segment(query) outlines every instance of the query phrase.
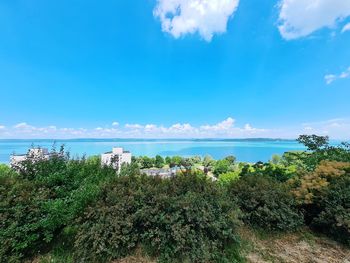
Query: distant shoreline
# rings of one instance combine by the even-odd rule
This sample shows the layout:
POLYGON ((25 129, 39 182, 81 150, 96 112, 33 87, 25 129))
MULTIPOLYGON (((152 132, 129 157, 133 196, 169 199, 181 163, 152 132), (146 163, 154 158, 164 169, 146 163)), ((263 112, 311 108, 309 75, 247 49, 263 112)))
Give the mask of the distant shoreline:
POLYGON ((207 142, 209 141, 220 142, 220 141, 227 142, 254 141, 256 142, 261 141, 287 141, 285 142, 291 141, 295 143, 296 139, 269 138, 71 138, 67 139, 61 138, 58 139, 54 138, 42 138, 44 139, 38 138, 23 138, 19 139, 0 139, 0 141, 83 141, 81 142, 88 141, 94 141, 98 142, 111 141, 116 141, 120 142, 127 141, 127 142, 132 141, 185 141, 196 142, 194 141, 203 142, 207 142))

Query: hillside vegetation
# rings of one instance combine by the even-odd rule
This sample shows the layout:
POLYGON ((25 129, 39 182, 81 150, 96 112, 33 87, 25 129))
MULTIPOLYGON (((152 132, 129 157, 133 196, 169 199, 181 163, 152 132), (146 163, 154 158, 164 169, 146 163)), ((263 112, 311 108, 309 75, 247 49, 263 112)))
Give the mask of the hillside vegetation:
POLYGON ((163 158, 159 156, 154 158, 144 157, 133 158, 132 164, 123 166, 118 176, 112 167, 101 166, 99 157, 73 159, 61 148, 58 153, 54 148, 51 160, 24 161, 20 169, 14 170, 4 165, 0 165, 0 262, 167 262, 345 262, 349 260, 350 234, 350 146, 345 143, 338 146, 329 146, 328 137, 310 136, 300 136, 299 141, 309 149, 304 152, 290 152, 280 156, 274 156, 269 163, 238 163, 232 155, 222 160, 214 160, 208 156, 203 159, 199 157, 183 158, 178 156, 163 158), (172 178, 149 177, 141 174, 141 168, 179 166, 181 172, 172 178))

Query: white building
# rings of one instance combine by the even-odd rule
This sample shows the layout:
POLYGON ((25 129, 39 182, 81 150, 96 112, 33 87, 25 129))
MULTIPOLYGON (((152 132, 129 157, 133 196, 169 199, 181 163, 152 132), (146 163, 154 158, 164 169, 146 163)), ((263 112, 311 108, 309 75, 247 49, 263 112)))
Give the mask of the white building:
POLYGON ((48 149, 44 148, 33 148, 29 149, 27 154, 18 154, 20 155, 15 154, 11 155, 10 158, 10 164, 12 168, 17 169, 21 167, 21 162, 25 161, 29 159, 34 160, 32 161, 39 160, 48 160, 50 157, 50 153, 49 155, 48 149))
POLYGON ((111 152, 106 152, 108 153, 101 154, 101 164, 104 165, 110 166, 111 165, 119 172, 121 168, 122 164, 130 164, 132 155, 131 154, 129 151, 124 151, 123 148, 119 147, 114 147, 111 152))

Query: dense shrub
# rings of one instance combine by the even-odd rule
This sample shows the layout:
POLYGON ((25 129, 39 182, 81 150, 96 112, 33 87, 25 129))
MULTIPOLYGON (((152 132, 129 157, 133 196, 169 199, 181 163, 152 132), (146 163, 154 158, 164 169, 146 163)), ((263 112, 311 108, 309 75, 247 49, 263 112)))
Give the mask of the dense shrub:
POLYGON ((77 262, 103 262, 113 258, 118 258, 126 255, 135 248, 139 240, 139 235, 135 226, 135 220, 134 215, 141 204, 143 193, 139 191, 141 186, 137 177, 130 177, 125 176, 111 182, 104 187, 98 200, 86 210, 85 214, 76 221, 79 225, 75 242, 75 246, 76 250, 75 255, 77 262))
POLYGON ((142 246, 149 254, 158 258, 160 262, 234 262, 235 258, 230 258, 227 248, 236 244, 237 240, 235 229, 237 225, 237 214, 232 203, 225 201, 225 195, 216 184, 202 177, 192 175, 188 176, 178 176, 172 179, 164 179, 135 176, 119 177, 105 187, 98 201, 87 209, 85 216, 80 219, 76 242, 76 261, 87 262, 93 261, 102 262, 126 255, 138 246, 142 246))
POLYGON ((252 175, 243 177, 239 180, 232 183, 229 187, 229 194, 232 200, 236 199, 243 213, 243 219, 245 223, 254 226, 269 230, 284 231, 295 229, 301 225, 303 221, 303 217, 297 210, 294 199, 288 192, 283 185, 268 177, 252 175))
POLYGON ((219 174, 218 183, 224 186, 230 185, 233 181, 238 180, 240 176, 240 171, 234 171, 230 172, 224 173, 220 175, 219 174))
POLYGON ((344 176, 345 174, 350 173, 350 163, 346 162, 326 161, 321 161, 320 163, 314 171, 307 173, 302 176, 298 178, 294 178, 288 182, 294 186, 292 192, 295 196, 299 204, 309 205, 313 204, 315 199, 322 197, 322 196, 327 189, 327 186, 331 184, 335 180, 340 177, 344 176))
POLYGON ((229 160, 225 159, 221 160, 219 160, 215 163, 213 172, 216 177, 217 177, 221 174, 226 173, 230 171, 232 171, 232 165, 233 165, 229 160))
POLYGON ((14 177, 19 175, 12 169, 7 165, 5 164, 0 164, 0 177, 14 177))
POLYGON ((292 192, 304 214, 306 224, 310 225, 317 230, 325 233, 337 240, 350 244, 350 163, 333 161, 321 161, 314 171, 307 173, 300 178, 295 178, 289 182, 295 187, 292 192))
POLYGON ((110 178, 115 176, 115 172, 109 168, 101 168, 99 159, 77 160, 69 160, 66 156, 58 155, 48 161, 43 160, 32 162, 25 162, 17 176, 0 175, 0 262, 14 262, 19 261, 24 257, 33 255, 40 252, 48 246, 67 225, 71 224, 76 217, 83 212, 85 208, 91 201, 95 199, 99 192, 99 183, 110 178))
POLYGON ((281 182, 285 182, 297 175, 297 166, 293 165, 289 165, 287 166, 280 164, 273 164, 272 162, 268 163, 258 162, 253 165, 247 164, 245 164, 242 168, 240 174, 240 176, 253 176, 251 175, 260 176, 267 176, 277 181, 281 182))
POLYGON ((323 232, 327 234, 335 239, 340 241, 350 246, 350 174, 349 174, 335 180, 328 188, 324 195, 320 199, 317 204, 319 208, 320 212, 313 220, 311 225, 319 231, 323 232))
POLYGON ((347 144, 337 147, 328 146, 328 139, 313 136, 300 138, 310 151, 284 154, 282 158, 275 157, 270 163, 259 162, 255 164, 235 163, 235 158, 231 156, 216 162, 210 157, 183 158, 179 156, 169 157, 164 160, 159 156, 155 158, 142 157, 134 158, 131 165, 123 165, 119 176, 111 167, 101 167, 99 157, 75 160, 64 154, 63 147, 59 152, 53 151, 50 160, 30 160, 25 162, 15 171, 4 164, 0 166, 0 263, 21 262, 27 257, 45 253, 54 247, 55 251, 70 262, 104 262, 128 255, 138 248, 162 262, 236 262, 238 257, 236 228, 239 224, 239 216, 246 224, 272 231, 284 231, 297 229, 304 221, 313 228, 349 245, 350 227, 350 163, 345 160, 350 156, 347 144), (170 166, 180 166, 182 172, 170 179, 140 176, 140 168, 154 165, 161 167, 165 162, 170 166), (219 177, 215 183, 193 167, 202 165, 219 177))
POLYGON ((298 139, 299 142, 305 145, 308 150, 307 154, 300 155, 302 161, 307 169, 310 171, 314 170, 320 162, 326 160, 330 161, 345 162, 350 162, 350 144, 345 142, 344 142, 339 145, 334 146, 329 144, 329 136, 305 135, 301 135, 298 139))

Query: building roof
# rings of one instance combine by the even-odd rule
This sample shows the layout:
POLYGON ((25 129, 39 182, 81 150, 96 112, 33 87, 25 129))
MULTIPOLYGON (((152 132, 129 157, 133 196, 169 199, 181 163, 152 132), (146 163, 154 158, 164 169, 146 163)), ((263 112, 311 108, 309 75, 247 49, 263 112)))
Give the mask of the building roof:
MULTIPOLYGON (((112 154, 114 152, 112 151, 108 151, 110 152, 106 152, 103 154, 112 154)), ((123 153, 130 153, 130 151, 123 151, 123 153)), ((115 152, 115 154, 116 154, 116 153, 115 152)))

